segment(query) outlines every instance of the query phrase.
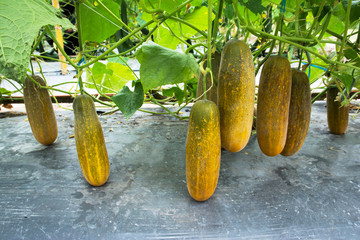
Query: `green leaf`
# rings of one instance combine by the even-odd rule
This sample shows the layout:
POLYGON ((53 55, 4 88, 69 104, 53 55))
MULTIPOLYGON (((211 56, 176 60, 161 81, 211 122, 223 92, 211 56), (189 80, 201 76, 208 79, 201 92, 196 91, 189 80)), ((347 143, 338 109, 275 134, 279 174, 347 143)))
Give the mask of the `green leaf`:
POLYGON ((243 0, 239 0, 240 4, 245 6, 247 8, 252 12, 255 14, 260 14, 268 9, 262 5, 262 0, 246 0, 248 1, 243 0))
POLYGON ((338 34, 342 34, 343 30, 344 32, 345 27, 345 23, 339 19, 339 18, 333 15, 332 15, 330 19, 329 26, 328 24, 328 29, 338 34))
POLYGON ((348 95, 349 94, 351 90, 353 79, 354 78, 350 75, 346 73, 342 72, 331 72, 332 76, 333 75, 342 82, 347 90, 348 95))
POLYGON ((153 43, 151 44, 146 44, 136 51, 136 57, 140 63, 140 76, 145 92, 151 89, 168 84, 185 83, 195 81, 200 72, 199 66, 194 57, 190 54, 186 54, 162 47, 153 43))
MULTIPOLYGON (((100 62, 96 62, 91 69, 91 73, 87 75, 87 82, 94 82, 98 84, 114 90, 114 91, 105 88, 97 87, 104 93, 111 93, 116 92, 122 89, 128 81, 136 79, 135 77, 129 68, 125 66, 120 63, 112 62, 108 62, 106 66, 105 64, 100 62)), ((88 84, 87 87, 92 88, 97 88, 93 85, 88 84)))
POLYGON ((161 24, 156 30, 154 34, 154 41, 158 44, 164 47, 166 47, 175 50, 181 41, 173 35, 173 34, 169 29, 169 28, 178 36, 180 35, 179 26, 177 22, 172 20, 167 20, 166 23, 161 24))
MULTIPOLYGON (((325 5, 322 10, 318 19, 320 21, 324 18, 327 13, 328 15, 328 12, 332 9, 330 8, 332 7, 328 6, 325 5)), ((313 16, 317 16, 319 9, 319 7, 312 7, 312 10, 313 16)))
POLYGON ((75 28, 68 19, 61 18, 59 11, 43 0, 17 0, 15 1, 1 1, 0 14, 0 72, 7 78, 12 79, 18 82, 23 82, 26 77, 26 72, 29 65, 32 44, 42 26, 49 25, 62 25, 63 29, 75 28))
POLYGON ((162 90, 163 94, 164 95, 169 97, 173 97, 175 94, 175 98, 178 100, 178 104, 181 105, 183 102, 185 95, 184 91, 178 87, 173 87, 169 89, 164 89, 162 90))
POLYGON ((272 1, 270 0, 262 0, 261 3, 262 6, 267 7, 268 5, 272 3, 272 1))
MULTIPOLYGON (((99 0, 88 0, 80 5, 80 17, 79 15, 81 25, 80 27, 82 42, 91 41, 99 43, 112 35, 118 30, 122 27, 118 21, 109 13, 97 2, 99 0)), ((102 0, 101 2, 115 15, 120 18, 119 10, 120 6, 115 2, 111 0, 102 0)))
POLYGON ((355 78, 355 80, 354 87, 358 89, 359 91, 360 89, 360 72, 355 78))
MULTIPOLYGON (((360 16, 360 1, 352 1, 350 13, 350 24, 357 20, 359 20, 360 16)), ((343 0, 342 3, 344 9, 346 12, 349 2, 349 0, 343 0)))
POLYGON ((195 0, 190 3, 192 7, 193 6, 201 6, 202 4, 202 0, 195 0))
POLYGON ((140 12, 136 18, 137 23, 141 26, 142 26, 148 21, 146 21, 142 18, 143 14, 143 12, 140 12))
POLYGON ((348 49, 344 49, 344 55, 347 59, 352 60, 354 60, 359 57, 358 56, 357 52, 354 49, 350 48, 346 48, 348 49))
POLYGON ((118 57, 112 57, 107 59, 109 63, 110 62, 119 63, 125 66, 127 65, 125 64, 129 61, 129 57, 120 57, 122 58, 118 57))
POLYGON ((322 77, 325 73, 325 71, 321 69, 320 69, 312 66, 308 66, 308 67, 305 72, 306 74, 309 78, 310 85, 311 84, 312 84, 322 77), (309 70, 310 72, 310 77, 309 74, 309 70))
MULTIPOLYGON (((197 31, 190 27, 184 24, 180 24, 176 21, 168 19, 157 28, 154 33, 154 42, 164 47, 172 49, 176 49, 180 42, 179 37, 184 39, 189 38, 195 35, 197 31)), ((207 25, 207 20, 208 12, 207 7, 204 6, 199 8, 195 8, 194 11, 184 15, 182 19, 190 23, 197 28, 201 30, 206 30, 208 26, 207 25)), ((151 20, 152 18, 150 14, 143 13, 143 19, 147 21, 151 20)), ((214 20, 215 16, 213 13, 212 17, 214 20)), ((151 26, 155 28, 155 24, 151 26)))
POLYGON ((144 100, 144 93, 142 85, 140 81, 136 81, 134 92, 133 92, 126 86, 123 87, 117 94, 110 98, 117 105, 120 110, 124 115, 127 118, 131 117, 142 105, 144 100))
MULTIPOLYGON (((208 22, 208 8, 204 6, 203 7, 195 9, 191 14, 184 16, 184 20, 190 23, 196 27, 201 30, 206 30, 208 27, 207 20, 208 22)), ((195 35, 198 32, 186 25, 182 24, 181 26, 182 28, 182 32, 185 37, 190 38, 195 35)), ((214 19, 216 15, 212 14, 212 19, 214 19)))
POLYGON ((344 9, 342 4, 338 4, 334 6, 332 11, 332 15, 333 15, 337 17, 342 21, 345 21, 346 15, 346 11, 344 9))
MULTIPOLYGON (((293 9, 295 10, 296 9, 296 5, 298 1, 299 3, 299 5, 302 6, 304 4, 305 0, 293 1, 290 0, 286 1, 286 8, 293 9)), ((281 6, 281 1, 279 1, 279 6, 281 6)))
POLYGON ((235 13, 232 3, 227 3, 226 1, 225 6, 225 7, 223 11, 225 17, 229 19, 233 19, 235 15, 235 13))
POLYGON ((145 0, 144 2, 146 6, 148 9, 159 8, 167 12, 170 12, 176 9, 176 7, 186 1, 184 0, 161 0, 163 1, 155 0, 145 0))
POLYGON ((312 84, 322 77, 326 73, 327 69, 321 66, 322 65, 324 64, 323 60, 322 60, 318 58, 314 58, 312 61, 310 66, 308 66, 305 72, 308 76, 309 78, 310 84, 312 84), (310 77, 309 74, 309 70, 310 72, 310 77))
POLYGON ((3 94, 10 96, 11 95, 11 91, 8 90, 4 88, 0 88, 0 93, 3 94))

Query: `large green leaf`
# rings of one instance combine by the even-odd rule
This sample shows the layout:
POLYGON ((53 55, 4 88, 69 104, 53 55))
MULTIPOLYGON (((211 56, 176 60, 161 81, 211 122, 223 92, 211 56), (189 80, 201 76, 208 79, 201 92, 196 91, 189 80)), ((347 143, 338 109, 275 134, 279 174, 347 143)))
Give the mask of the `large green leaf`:
POLYGON ((260 0, 239 0, 240 4, 245 6, 247 8, 252 12, 255 14, 260 14, 268 9, 262 5, 262 1, 260 0))
POLYGON ((225 8, 223 9, 223 13, 225 17, 229 19, 233 19, 235 16, 235 11, 233 6, 232 3, 229 3, 225 2, 225 8))
MULTIPOLYGON (((355 1, 357 0, 353 1, 352 1, 350 13, 350 23, 354 23, 353 22, 360 19, 360 2, 359 0, 355 1)), ((349 3, 349 0, 343 0, 342 3, 344 10, 346 11, 347 8, 349 3)))
MULTIPOLYGON (((327 70, 327 68, 323 67, 324 61, 318 58, 314 58, 312 61, 310 67, 309 65, 305 71, 309 78, 310 84, 313 84, 325 74, 327 70)), ((304 61, 303 63, 305 63, 304 61)))
MULTIPOLYGON (((167 12, 170 12, 175 10, 178 6, 186 1, 187 0, 160 0, 162 1, 156 0, 144 0, 145 4, 148 9, 159 8, 167 12)), ((189 4, 192 6, 200 6, 202 2, 203 1, 196 0, 192 2, 189 4)))
POLYGON ((179 26, 177 22, 170 19, 164 23, 159 26, 154 33, 154 41, 158 44, 165 47, 172 49, 176 49, 180 42, 182 42, 174 35, 175 33, 178 37, 180 35, 179 26))
POLYGON ((6 77, 14 80, 18 82, 23 82, 26 76, 26 72, 29 65, 32 44, 42 26, 47 25, 61 25, 65 28, 74 28, 74 27, 69 20, 61 18, 59 11, 43 0, 14 0, 8 1, 2 0, 0 3, 0 73, 6 77))
MULTIPOLYGON (((108 62, 106 66, 105 64, 100 62, 96 62, 91 69, 91 74, 87 74, 88 82, 93 82, 93 81, 97 84, 104 86, 115 91, 113 91, 100 87, 100 90, 104 93, 111 93, 116 92, 122 89, 128 81, 136 79, 135 77, 129 68, 125 66, 120 63, 114 62, 108 62)), ((95 86, 88 84, 87 87, 91 88, 95 88, 95 86)))
MULTIPOLYGON (((208 27, 208 8, 203 6, 203 7, 195 9, 192 13, 185 16, 184 20, 190 23, 196 27, 201 30, 206 30, 208 27)), ((181 26, 183 35, 188 38, 189 38, 193 36, 197 33, 197 31, 190 27, 182 24, 181 26)), ((216 15, 212 14, 212 19, 214 19, 216 15)))
MULTIPOLYGON (((184 39, 190 38, 195 35, 197 31, 190 27, 184 24, 179 23, 176 21, 168 19, 158 27, 154 33, 154 41, 158 44, 165 47, 172 49, 176 49, 180 42, 179 37, 184 39)), ((207 7, 203 7, 197 8, 181 17, 184 20, 190 23, 197 28, 201 30, 206 30, 208 26, 207 25, 207 20, 208 12, 207 7)), ((152 15, 144 13, 142 16, 143 20, 148 21, 152 19, 152 15)), ((173 9, 169 7, 171 6, 164 5, 168 9, 173 9)), ((152 28, 156 26, 154 23, 151 27, 152 28)), ((159 5, 163 7, 163 2, 159 5)), ((213 14, 212 18, 214 19, 215 15, 213 14)), ((165 4, 169 1, 164 1, 165 4)))
POLYGON ((138 81, 137 83, 136 81, 134 92, 133 92, 126 86, 123 87, 117 94, 110 98, 117 105, 120 110, 124 115, 127 118, 131 117, 142 105, 144 100, 144 93, 142 85, 140 81, 138 81))
MULTIPOLYGON (((88 0, 80 5, 80 22, 81 24, 80 28, 82 40, 83 42, 88 41, 101 42, 112 35, 118 30, 122 27, 119 22, 98 3, 97 0, 88 0)), ((120 6, 115 2, 111 0, 102 0, 102 3, 115 15, 120 18, 119 12, 120 6)))
POLYGON ((342 21, 337 17, 333 15, 332 17, 331 15, 330 21, 328 27, 328 29, 336 33, 341 35, 343 32, 345 28, 345 23, 342 21))
POLYGON ((168 84, 185 83, 195 81, 199 74, 200 70, 195 58, 190 54, 185 54, 151 43, 150 44, 146 44, 136 51, 136 57, 140 63, 140 77, 145 91, 164 85, 168 84))

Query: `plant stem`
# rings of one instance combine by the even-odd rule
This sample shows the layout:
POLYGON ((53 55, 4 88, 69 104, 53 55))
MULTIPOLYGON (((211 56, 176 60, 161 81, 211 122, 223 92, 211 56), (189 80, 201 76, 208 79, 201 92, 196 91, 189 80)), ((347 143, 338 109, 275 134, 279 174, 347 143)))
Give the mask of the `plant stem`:
POLYGON ((202 35, 206 38, 207 38, 207 34, 203 31, 198 28, 190 23, 184 20, 177 17, 171 16, 169 16, 169 19, 175 20, 188 26, 192 28, 202 35))
POLYGON ((257 50, 252 53, 253 55, 253 59, 255 62, 255 59, 260 55, 258 54, 262 53, 262 51, 269 47, 272 43, 272 41, 270 41, 268 42, 263 45, 257 50))
POLYGON ((238 5, 238 1, 236 0, 232 0, 232 4, 236 14, 237 18, 236 17, 235 21, 237 28, 237 30, 235 36, 235 38, 237 38, 240 32, 241 25, 240 21, 241 16, 239 12, 238 5))
MULTIPOLYGON (((326 29, 326 32, 337 38, 342 41, 343 41, 344 37, 328 29, 326 29)), ((360 51, 357 46, 350 42, 346 40, 345 40, 347 45, 349 46, 358 53, 360 53, 360 51)), ((329 43, 333 43, 339 45, 343 44, 341 43, 336 42, 329 40, 322 40, 319 42, 329 43)))
POLYGON ((325 88, 325 89, 312 99, 312 104, 324 94, 328 91, 328 88, 325 88))
MULTIPOLYGON (((203 46, 204 47, 208 47, 206 46, 202 43, 198 43, 193 45, 192 45, 187 48, 185 52, 186 54, 190 52, 191 50, 196 48, 199 47, 203 46)), ((201 54, 198 50, 197 52, 201 54)))
POLYGON ((147 22, 147 23, 140 27, 136 29, 132 32, 127 35, 123 38, 121 39, 117 42, 111 47, 99 56, 93 59, 92 61, 88 62, 87 63, 80 66, 82 68, 88 67, 89 66, 104 58, 104 56, 105 56, 111 52, 116 48, 123 43, 142 29, 146 27, 154 22, 155 21, 151 20, 147 22))
POLYGON ((298 70, 301 70, 301 66, 303 53, 303 51, 301 48, 301 53, 299 57, 299 61, 298 70))
POLYGON ((48 24, 46 27, 46 29, 52 40, 53 40, 57 47, 64 56, 65 58, 71 66, 73 66, 76 70, 77 66, 70 58, 66 53, 59 43, 56 38, 53 34, 48 24))
POLYGON ((84 94, 88 95, 89 96, 93 99, 93 101, 100 103, 103 105, 111 107, 115 107, 117 105, 109 103, 108 103, 100 100, 100 99, 93 96, 89 93, 84 90, 83 93, 84 94))
POLYGON ((45 34, 46 31, 41 31, 43 32, 39 35, 41 36, 38 36, 37 40, 33 46, 32 45, 31 53, 33 53, 40 43, 42 39, 45 34))
POLYGON ((321 27, 321 31, 319 37, 315 39, 319 40, 318 41, 322 39, 326 31, 326 30, 328 27, 331 17, 332 13, 330 11, 325 17, 324 23, 323 23, 321 27))
POLYGON ((343 52, 343 51, 347 38, 349 23, 350 13, 352 2, 352 0, 349 0, 346 13, 345 25, 343 38, 341 44, 340 50, 337 56, 337 61, 340 61, 344 55, 343 52))
POLYGON ((163 13, 163 10, 158 8, 159 9, 148 9, 145 4, 144 0, 140 0, 140 4, 141 8, 145 11, 144 12, 152 14, 153 13, 163 13))
MULTIPOLYGON (((14 84, 12 80, 5 78, 5 80, 11 84, 16 90, 17 91, 11 91, 11 93, 15 93, 18 92, 22 93, 21 89, 20 89, 14 84)), ((21 85, 20 86, 21 88, 21 85)))
MULTIPOLYGON (((282 32, 282 28, 283 22, 284 14, 281 12, 279 16, 279 23, 280 27, 279 25, 280 29, 280 37, 282 32)), ((278 55, 281 56, 283 52, 282 46, 282 42, 280 40, 279 44, 279 48, 278 55)), ((277 35, 276 31, 275 34, 276 35, 277 35)))
MULTIPOLYGON (((207 97, 207 88, 206 84, 207 80, 207 75, 210 74, 210 76, 212 76, 211 72, 211 50, 212 52, 211 46, 211 42, 212 24, 212 0, 208 0, 208 25, 207 44, 207 66, 206 71, 203 77, 203 90, 204 92, 203 97, 206 101, 207 97)), ((211 79, 213 82, 212 78, 211 79)))
POLYGON ((221 19, 222 13, 222 12, 224 0, 219 0, 218 5, 218 11, 217 11, 215 20, 214 24, 214 28, 212 33, 212 37, 213 39, 212 38, 213 43, 215 43, 218 31, 219 21, 220 17, 221 19))
MULTIPOLYGON (((255 72, 255 76, 256 76, 261 67, 269 57, 270 57, 275 46, 276 41, 277 40, 273 39, 270 49, 268 53, 264 58, 258 65, 256 68, 255 72)), ((283 14, 281 13, 280 13, 278 21, 276 25, 275 34, 274 32, 275 36, 276 36, 278 32, 280 25, 282 21, 283 14)), ((256 29, 252 27, 250 27, 253 29, 256 29)), ((274 35, 268 34, 269 35, 273 36, 274 35)))
POLYGON ((246 29, 252 33, 257 36, 262 35, 267 37, 268 38, 273 39, 284 42, 299 48, 309 52, 310 53, 316 56, 328 64, 337 64, 341 66, 344 66, 359 70, 360 70, 360 67, 354 66, 355 65, 346 64, 341 62, 335 61, 328 59, 312 49, 301 45, 284 38, 272 35, 252 27, 248 26, 246 26, 246 29))
MULTIPOLYGON (((102 86, 102 85, 91 82, 87 82, 83 81, 83 84, 87 84, 96 85, 97 87, 101 87, 105 89, 114 92, 112 93, 116 93, 117 91, 113 89, 109 88, 105 86, 102 86)), ((68 84, 76 84, 79 82, 75 81, 66 81, 68 82, 63 82, 56 84, 55 84, 51 86, 52 88, 63 85, 68 84)), ((71 94, 70 92, 69 94, 71 94)))
POLYGON ((322 0, 316 16, 314 18, 313 23, 310 28, 307 35, 307 38, 311 36, 312 34, 313 28, 314 30, 315 25, 317 25, 319 21, 318 20, 320 16, 321 13, 326 1, 324 0, 323 1, 322 0))
POLYGON ((299 0, 296 0, 296 8, 295 17, 296 15, 295 22, 295 32, 296 36, 301 36, 299 25, 299 20, 300 8, 300 4, 299 0))
POLYGON ((359 47, 360 43, 360 25, 359 23, 358 29, 358 33, 356 34, 358 34, 356 42, 359 48, 360 46, 359 47))
POLYGON ((162 115, 169 114, 168 112, 156 112, 142 109, 138 109, 139 111, 151 114, 158 114, 162 115))
POLYGON ((169 114, 179 119, 183 119, 183 118, 179 116, 175 113, 171 111, 160 103, 155 99, 152 97, 150 97, 150 101, 155 104, 159 106, 163 109, 169 114))
POLYGON ((61 61, 60 59, 53 58, 46 56, 39 55, 33 54, 31 54, 32 57, 39 58, 47 59, 61 63, 69 63, 65 61, 61 61))

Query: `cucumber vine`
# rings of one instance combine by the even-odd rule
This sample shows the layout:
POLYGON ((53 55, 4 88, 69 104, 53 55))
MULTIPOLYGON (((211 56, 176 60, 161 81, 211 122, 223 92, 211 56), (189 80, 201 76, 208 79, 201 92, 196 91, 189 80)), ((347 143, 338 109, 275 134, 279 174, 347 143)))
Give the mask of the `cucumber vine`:
MULTIPOLYGON (((199 63, 205 55, 208 62, 205 70, 204 87, 208 73, 214 83, 211 65, 211 54, 216 47, 219 51, 230 38, 243 38, 250 45, 254 44, 254 39, 260 42, 252 51, 257 74, 270 55, 287 53, 290 60, 298 63, 298 69, 308 72, 311 83, 326 76, 334 79, 337 87, 348 91, 360 87, 360 14, 352 11, 353 1, 339 1, 329 6, 325 0, 318 1, 312 6, 308 0, 285 1, 277 2, 265 0, 260 1, 250 0, 245 2, 236 0, 229 1, 219 0, 197 1, 192 0, 180 1, 175 7, 172 1, 139 0, 135 1, 119 0, 118 4, 92 0, 87 1, 69 0, 75 7, 76 25, 78 41, 77 56, 74 58, 66 53, 65 49, 61 47, 55 36, 51 25, 44 26, 37 34, 31 47, 31 59, 59 60, 53 57, 37 53, 37 49, 47 38, 51 39, 64 56, 67 63, 76 70, 77 81, 68 81, 50 86, 40 86, 50 90, 64 93, 72 96, 78 93, 90 95, 94 101, 113 108, 110 112, 118 111, 119 102, 112 102, 109 93, 121 93, 120 89, 100 83, 92 73, 92 68, 98 61, 121 62, 131 70, 134 82, 143 82, 125 61, 124 57, 134 58, 136 52, 151 41, 167 47, 181 46, 184 56, 192 54, 199 63), (101 42, 94 42, 85 38, 82 33, 86 33, 88 25, 82 21, 84 16, 82 6, 103 17, 104 32, 111 27, 109 22, 121 27, 125 34, 115 42, 113 32, 101 42), (67 91, 60 89, 61 85, 77 82, 78 90, 67 91), (86 89, 89 85, 99 93, 97 97, 89 94, 86 89), (336 50, 335 56, 326 52, 326 46, 333 46, 336 50), (322 72, 310 73, 315 65, 327 70, 322 72), (268 23, 274 20, 274 26, 267 30, 263 24, 266 19, 268 23), (118 49, 126 43, 131 44, 122 51, 118 49), (82 78, 83 72, 88 74, 87 80, 82 78), (120 5, 123 1, 125 8, 120 11, 120 5), (297 59, 291 55, 297 52, 297 59), (99 100, 103 96, 107 101, 99 100), (341 79, 336 76, 346 76, 341 79), (205 13, 207 18, 202 20, 205 13)), ((183 83, 174 87, 183 93, 172 96, 167 96, 162 100, 155 97, 151 90, 161 95, 162 85, 155 89, 144 89, 145 100, 158 105, 165 111, 159 114, 167 113, 183 120, 179 111, 196 99, 196 82, 185 79, 183 83), (178 103, 178 107, 172 110, 174 103, 178 103)), ((1 79, 9 81, 16 91, 2 90, 2 101, 11 101, 13 92, 21 92, 22 81, 10 78, 4 73, 1 79)), ((344 102, 353 100, 360 92, 351 95, 342 90, 344 102)), ((325 93, 326 85, 315 100, 325 93)), ((30 72, 35 72, 31 64, 30 72)), ((140 108, 139 111, 150 112, 140 108)), ((108 81, 116 81, 115 78, 108 81)), ((53 97, 57 103, 56 96, 53 97)))

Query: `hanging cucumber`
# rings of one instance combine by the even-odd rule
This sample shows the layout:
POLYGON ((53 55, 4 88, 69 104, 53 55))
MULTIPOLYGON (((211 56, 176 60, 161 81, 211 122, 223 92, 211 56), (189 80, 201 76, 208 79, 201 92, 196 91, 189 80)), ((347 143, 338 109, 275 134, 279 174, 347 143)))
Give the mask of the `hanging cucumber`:
POLYGON ((337 87, 330 87, 327 92, 326 94, 327 110, 327 115, 328 127, 331 133, 333 134, 340 135, 345 133, 348 125, 349 115, 349 106, 341 106, 340 95, 340 93, 337 87))
POLYGON ((311 95, 309 79, 305 73, 296 69, 292 69, 292 78, 291 97, 289 111, 289 115, 287 135, 286 142, 285 146, 280 155, 289 156, 294 154, 300 150, 305 140, 309 126, 310 122, 311 114, 311 95))
POLYGON ((36 82, 34 82, 28 76, 25 80, 24 91, 24 101, 29 123, 31 127, 33 135, 38 142, 44 145, 49 145, 53 143, 56 139, 58 135, 57 123, 54 111, 48 90, 39 86, 47 86, 43 79, 39 76, 34 75, 30 77, 36 82), (38 84, 34 83, 37 82, 38 84))
POLYGON ((188 130, 186 144, 186 178, 188 191, 192 198, 198 201, 204 201, 210 198, 214 192, 216 188, 219 175, 221 150, 220 133, 219 111, 217 106, 214 102, 207 100, 200 100, 194 104, 191 110, 188 130))
POLYGON ((288 125, 289 111, 291 92, 291 79, 292 79, 290 63, 286 58, 279 56, 272 56, 265 62, 261 74, 258 95, 257 114, 256 127, 258 143, 261 150, 265 155, 271 156, 275 156, 281 153, 284 148, 286 141, 288 125))
POLYGON ((222 147, 231 152, 237 152, 243 149, 248 142, 251 134, 253 118, 255 95, 255 79, 254 66, 250 49, 244 41, 233 39, 226 43, 222 55, 219 73, 218 88, 218 103, 220 114, 221 136, 221 141, 222 147))
POLYGON ((75 139, 77 152, 80 165, 85 178, 90 185, 99 186, 105 184, 109 176, 109 162, 102 127, 97 115, 94 103, 91 97, 84 95, 78 95, 73 102, 73 106, 75 117, 75 139))

